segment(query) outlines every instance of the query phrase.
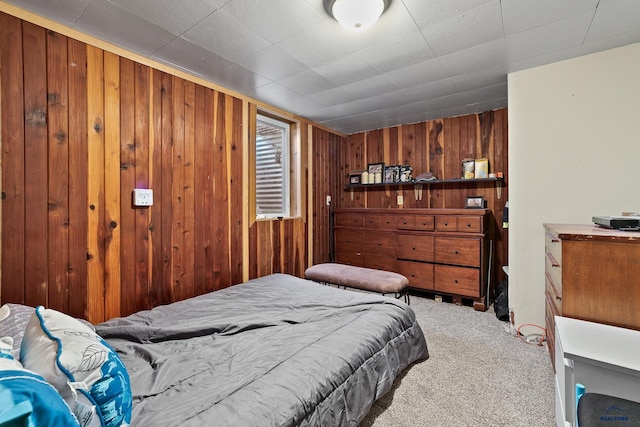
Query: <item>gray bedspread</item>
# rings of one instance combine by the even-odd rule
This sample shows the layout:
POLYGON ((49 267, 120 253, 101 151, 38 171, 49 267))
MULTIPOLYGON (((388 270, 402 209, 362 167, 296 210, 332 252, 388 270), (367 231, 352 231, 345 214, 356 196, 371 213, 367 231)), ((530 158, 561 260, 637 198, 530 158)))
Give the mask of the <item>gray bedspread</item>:
POLYGON ((95 329, 120 355, 129 372, 134 398, 132 426, 285 426, 302 425, 325 426, 354 426, 367 414, 373 402, 390 390, 397 375, 412 362, 429 357, 425 338, 412 309, 402 302, 388 297, 342 290, 282 274, 274 274, 225 289, 99 324, 95 329))

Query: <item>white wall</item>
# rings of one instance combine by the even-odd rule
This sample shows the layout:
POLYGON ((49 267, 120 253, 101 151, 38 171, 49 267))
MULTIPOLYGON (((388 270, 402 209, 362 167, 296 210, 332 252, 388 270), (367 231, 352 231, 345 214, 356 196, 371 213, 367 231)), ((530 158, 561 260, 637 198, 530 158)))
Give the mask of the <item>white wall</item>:
POLYGON ((515 326, 531 323, 544 327, 545 292, 544 263, 544 238, 543 223, 590 223, 593 215, 618 215, 625 211, 640 212, 640 43, 510 74, 508 79, 509 161, 509 303, 515 317, 515 326))

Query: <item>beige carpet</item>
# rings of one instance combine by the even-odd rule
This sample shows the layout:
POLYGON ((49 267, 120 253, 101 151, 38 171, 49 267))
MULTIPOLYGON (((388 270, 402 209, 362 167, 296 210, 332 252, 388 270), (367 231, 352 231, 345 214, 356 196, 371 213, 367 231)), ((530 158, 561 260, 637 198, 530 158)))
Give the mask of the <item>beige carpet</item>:
MULTIPOLYGON (((409 367, 396 381, 392 390, 375 404, 360 426, 390 427, 409 426, 469 426, 542 427, 555 426, 554 375, 546 345, 531 344, 509 332, 508 323, 496 319, 492 306, 487 312, 479 312, 470 307, 411 296, 411 305, 425 334, 430 354, 429 359, 409 367)), ((541 330, 528 328, 523 334, 533 334, 541 330)))

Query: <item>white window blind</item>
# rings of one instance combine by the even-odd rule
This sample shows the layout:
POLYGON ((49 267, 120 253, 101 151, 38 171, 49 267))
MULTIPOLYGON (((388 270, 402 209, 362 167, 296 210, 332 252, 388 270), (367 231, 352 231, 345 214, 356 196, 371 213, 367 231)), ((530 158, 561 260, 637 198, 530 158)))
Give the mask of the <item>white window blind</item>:
POLYGON ((290 208, 289 195, 289 124, 266 116, 258 115, 256 127, 256 213, 258 218, 265 218, 288 217, 290 208))

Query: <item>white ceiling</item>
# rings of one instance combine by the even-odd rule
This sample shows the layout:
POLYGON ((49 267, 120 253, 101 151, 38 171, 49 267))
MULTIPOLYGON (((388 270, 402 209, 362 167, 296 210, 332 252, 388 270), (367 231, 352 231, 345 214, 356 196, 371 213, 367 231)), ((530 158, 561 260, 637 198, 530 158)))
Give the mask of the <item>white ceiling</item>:
POLYGON ((516 71, 640 41, 640 0, 394 0, 376 25, 367 31, 355 33, 342 29, 324 10, 321 0, 9 0, 12 4, 144 56, 173 66, 235 91, 348 134, 373 129, 491 110, 507 106, 507 73, 516 71))

